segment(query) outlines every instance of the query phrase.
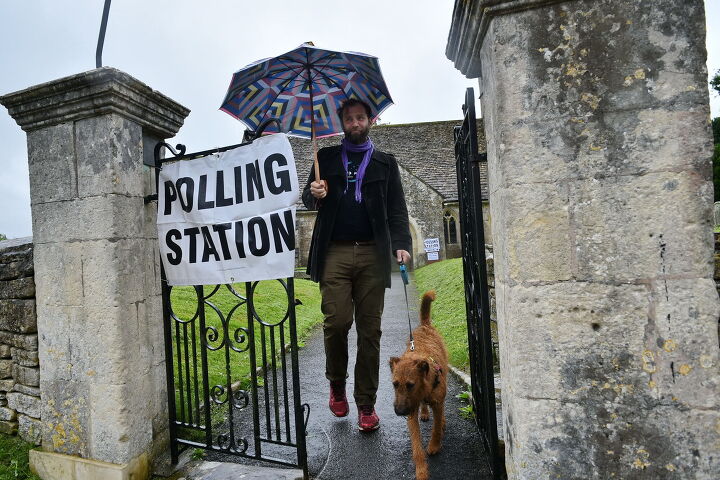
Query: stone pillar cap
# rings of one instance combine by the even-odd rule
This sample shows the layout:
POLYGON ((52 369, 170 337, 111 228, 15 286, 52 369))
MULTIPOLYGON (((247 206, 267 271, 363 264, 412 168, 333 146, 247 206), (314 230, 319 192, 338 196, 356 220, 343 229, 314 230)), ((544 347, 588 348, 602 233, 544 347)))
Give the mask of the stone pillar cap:
POLYGON ((541 7, 557 3, 566 2, 572 0, 478 0, 474 1, 460 0, 455 0, 453 15, 445 53, 447 58, 454 62, 455 67, 468 78, 477 78, 481 76, 481 65, 479 55, 490 21, 492 17, 541 7))
POLYGON ((174 136, 182 125, 190 110, 124 72, 110 66, 97 69, 51 81, 0 97, 0 102, 25 132, 63 123, 110 113, 115 113, 137 123, 153 132, 163 139, 174 136))

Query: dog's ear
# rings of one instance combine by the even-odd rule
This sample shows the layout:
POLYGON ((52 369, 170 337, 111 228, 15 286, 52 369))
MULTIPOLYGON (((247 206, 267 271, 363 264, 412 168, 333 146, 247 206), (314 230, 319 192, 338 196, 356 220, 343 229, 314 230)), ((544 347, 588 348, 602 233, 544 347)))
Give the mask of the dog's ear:
POLYGON ((417 362, 417 367, 424 375, 428 373, 429 369, 429 365, 427 361, 425 360, 421 360, 417 362))
POLYGON ((400 359, 397 357, 391 357, 389 360, 389 365, 392 373, 394 366, 398 363, 400 359))

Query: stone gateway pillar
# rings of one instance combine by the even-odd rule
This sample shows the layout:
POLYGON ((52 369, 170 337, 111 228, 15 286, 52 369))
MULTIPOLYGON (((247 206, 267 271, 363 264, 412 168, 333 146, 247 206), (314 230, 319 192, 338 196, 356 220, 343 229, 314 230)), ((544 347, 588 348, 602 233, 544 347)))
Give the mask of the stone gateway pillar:
POLYGON ((720 478, 720 400, 718 352, 718 297, 713 280, 713 195, 703 0, 487 0, 474 2, 457 0, 446 54, 464 75, 479 78, 487 141, 501 363, 506 462, 509 479, 720 478))
POLYGON ((149 168, 143 165, 143 158, 152 158, 154 142, 175 135, 190 111, 130 76, 113 68, 101 68, 0 97, 10 114, 27 133, 33 230, 42 413, 42 451, 31 452, 31 465, 43 479, 97 478, 146 479, 153 456, 167 446, 165 367, 155 204, 144 205, 144 196, 154 192, 154 181, 149 168))

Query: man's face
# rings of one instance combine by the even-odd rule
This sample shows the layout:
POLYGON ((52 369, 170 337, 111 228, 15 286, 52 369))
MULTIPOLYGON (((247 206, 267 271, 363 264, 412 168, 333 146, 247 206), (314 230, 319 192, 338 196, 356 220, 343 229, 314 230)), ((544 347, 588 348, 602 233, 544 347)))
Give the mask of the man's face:
POLYGON ((342 118, 343 130, 347 139, 354 144, 359 144, 363 143, 367 140, 370 126, 370 122, 365 109, 362 105, 353 105, 343 110, 342 118))

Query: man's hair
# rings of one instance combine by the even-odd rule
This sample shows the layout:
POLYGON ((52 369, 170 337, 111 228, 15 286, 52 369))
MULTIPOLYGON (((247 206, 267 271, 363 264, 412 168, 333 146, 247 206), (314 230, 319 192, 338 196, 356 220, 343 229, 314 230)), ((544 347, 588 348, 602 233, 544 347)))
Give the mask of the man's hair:
POLYGON ((338 108, 337 113, 338 117, 342 120, 343 116, 343 113, 346 108, 352 107, 358 105, 362 105, 364 108, 369 119, 373 118, 372 117, 372 111, 370 106, 365 102, 361 100, 354 98, 350 98, 341 103, 341 106, 338 108))

